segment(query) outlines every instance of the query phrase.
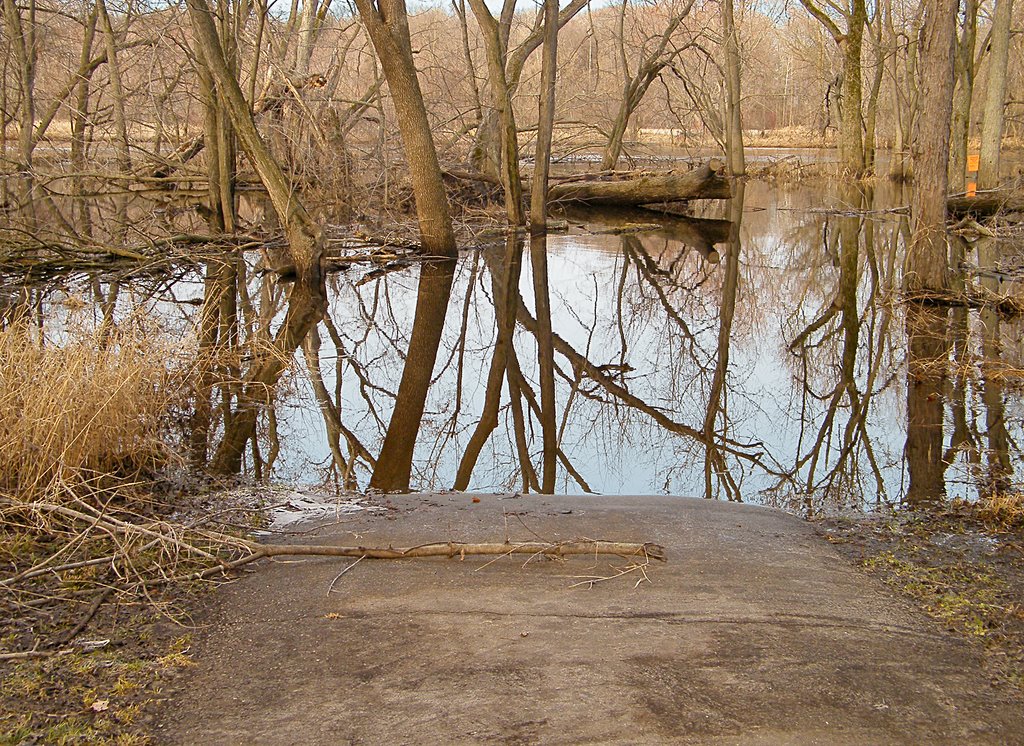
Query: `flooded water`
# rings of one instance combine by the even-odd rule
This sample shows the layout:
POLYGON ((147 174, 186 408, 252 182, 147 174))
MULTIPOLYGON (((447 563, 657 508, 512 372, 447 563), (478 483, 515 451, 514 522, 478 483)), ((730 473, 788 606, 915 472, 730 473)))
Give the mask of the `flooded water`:
MULTIPOLYGON (((329 312, 297 356, 273 403, 258 412, 258 449, 246 457, 246 468, 264 478, 365 489, 373 473, 410 460, 412 489, 496 491, 537 490, 553 465, 555 492, 670 493, 771 504, 803 512, 871 509, 922 495, 973 498, 986 491, 1011 488, 1019 481, 1023 422, 1021 321, 989 307, 907 307, 899 301, 908 226, 904 209, 910 198, 897 187, 785 187, 753 182, 739 200, 702 205, 698 219, 631 211, 570 212, 568 233, 547 236, 546 252, 521 237, 482 239, 453 262, 374 269, 358 263, 329 277, 329 312), (553 359, 552 388, 545 390, 541 361, 553 359), (427 387, 418 429, 419 404, 413 391, 427 387)), ((140 290, 121 288, 113 315, 123 320, 143 308, 188 341, 198 320, 204 277, 186 271, 140 290)), ((966 282, 1000 294, 1014 290, 1017 249, 984 239, 954 242, 955 263, 966 268, 966 282)), ((285 286, 253 270, 268 258, 249 254, 235 311, 251 330, 280 320, 285 286)), ((99 309, 110 297, 109 277, 90 284, 70 280, 52 283, 41 305, 57 325, 67 297, 90 287, 99 309)))

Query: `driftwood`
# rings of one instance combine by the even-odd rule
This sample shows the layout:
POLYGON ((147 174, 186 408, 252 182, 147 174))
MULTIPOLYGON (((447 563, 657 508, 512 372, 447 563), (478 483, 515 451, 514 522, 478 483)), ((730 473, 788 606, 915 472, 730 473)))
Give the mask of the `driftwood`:
POLYGON ((548 204, 580 203, 591 206, 634 206, 694 199, 728 199, 730 195, 729 183, 712 168, 713 162, 689 171, 649 172, 617 172, 609 178, 597 179, 585 174, 574 180, 564 180, 551 185, 548 192, 548 204))
POLYGON ((651 209, 612 207, 592 208, 585 206, 571 205, 560 209, 564 214, 575 221, 605 226, 616 232, 639 232, 682 243, 699 251, 708 262, 716 263, 721 259, 715 245, 728 241, 731 223, 725 220, 692 218, 651 209), (639 227, 635 231, 631 227, 639 227))
POLYGON ((561 557, 576 555, 613 555, 667 561, 664 546, 650 543, 612 542, 583 539, 558 543, 536 542, 475 543, 457 542, 436 542, 406 548, 318 545, 297 545, 263 544, 236 539, 249 553, 236 559, 181 576, 159 579, 156 583, 202 579, 234 570, 261 559, 283 556, 310 556, 343 557, 358 559, 406 559, 439 557, 494 556, 498 557, 524 554, 532 556, 561 557))

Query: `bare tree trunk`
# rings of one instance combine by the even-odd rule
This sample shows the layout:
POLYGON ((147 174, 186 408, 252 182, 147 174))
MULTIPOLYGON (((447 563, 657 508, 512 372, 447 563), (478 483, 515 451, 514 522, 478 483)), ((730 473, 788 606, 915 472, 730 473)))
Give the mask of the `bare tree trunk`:
POLYGON ((460 460, 453 489, 464 490, 468 488, 474 467, 485 444, 498 423, 498 414, 501 401, 502 385, 512 344, 516 320, 516 303, 522 263, 522 242, 520 232, 508 235, 500 267, 493 261, 488 262, 491 277, 495 309, 496 337, 488 373, 483 405, 480 417, 460 460))
POLYGON ((653 81, 657 79, 661 72, 687 45, 670 47, 675 33, 693 6, 692 0, 674 11, 667 22, 655 48, 638 61, 635 73, 630 73, 627 59, 624 21, 629 0, 624 0, 619 14, 618 29, 619 56, 623 75, 623 86, 617 114, 602 159, 602 170, 614 169, 622 152, 624 137, 633 114, 642 101, 653 81))
MULTIPOLYGON (((500 132, 501 150, 499 173, 505 196, 506 212, 510 224, 516 226, 523 224, 522 191, 519 175, 518 133, 515 121, 510 89, 506 75, 508 33, 515 4, 508 0, 503 7, 500 24, 491 14, 483 0, 470 0, 470 4, 482 32, 486 51, 487 63, 493 110, 496 114, 500 132)), ((485 163, 488 154, 481 154, 485 163)))
MULTIPOLYGON (((513 51, 508 52, 508 41, 515 4, 506 1, 505 5, 509 12, 503 8, 500 24, 501 36, 506 51, 504 65, 505 70, 504 79, 509 100, 514 96, 527 60, 543 41, 543 24, 535 24, 526 37, 513 51)), ((501 151, 503 145, 500 126, 500 114, 496 109, 485 112, 482 124, 479 128, 472 152, 472 159, 474 166, 486 174, 496 177, 500 177, 501 151)), ((572 0, 559 12, 558 25, 560 29, 574 17, 580 10, 588 5, 591 0, 572 0)))
POLYGON ((945 383, 946 345, 946 320, 944 312, 926 306, 908 303, 906 322, 908 342, 907 389, 907 436, 905 450, 909 480, 906 500, 912 506, 928 505, 941 500, 945 494, 943 452, 943 408, 945 383))
MULTIPOLYGON (((86 156, 88 145, 87 130, 91 83, 91 76, 81 76, 76 83, 76 89, 71 116, 71 161, 75 176, 72 183, 73 194, 76 198, 75 215, 76 229, 88 240, 92 235, 92 224, 89 204, 83 198, 85 194, 84 174, 86 169, 86 156)), ((90 61, 98 18, 98 10, 94 5, 84 22, 84 34, 80 58, 80 69, 85 69, 90 61)))
POLYGON ((555 408, 554 373, 554 357, 548 277, 546 234, 546 197, 553 132, 555 105, 555 79, 557 70, 558 12, 558 0, 545 0, 545 34, 534 175, 531 196, 531 255, 535 300, 538 324, 538 355, 541 396, 541 418, 543 449, 541 492, 551 494, 555 489, 558 446, 558 437, 555 408))
POLYGON ((745 164, 741 112, 741 62, 738 36, 734 15, 733 0, 721 0, 721 14, 723 29, 723 47, 725 62, 726 102, 725 130, 726 138, 726 157, 729 175, 735 177, 745 174, 745 164))
POLYGON ((443 329, 454 277, 455 261, 450 260, 439 262, 425 262, 421 267, 414 323, 394 409, 377 462, 370 480, 370 487, 388 492, 407 492, 410 487, 412 460, 423 412, 443 329))
POLYGON ((942 291, 948 287, 948 248, 945 222, 951 110, 952 106, 955 26, 959 0, 926 0, 922 48, 922 68, 928 72, 921 81, 921 113, 918 119, 914 166, 915 184, 911 203, 912 239, 909 247, 905 283, 908 291, 942 291))
POLYGON ((722 283, 718 340, 715 366, 708 395, 708 403, 702 430, 704 435, 705 459, 704 472, 705 498, 713 498, 713 477, 717 476, 726 486, 730 499, 738 499, 738 494, 734 494, 733 485, 723 453, 716 445, 716 441, 727 437, 728 418, 724 416, 720 434, 717 427, 719 415, 726 411, 726 386, 729 366, 731 337, 739 284, 740 254, 742 250, 741 233, 745 186, 741 179, 735 183, 734 194, 729 206, 730 225, 727 252, 722 283))
POLYGON ((869 23, 874 61, 874 70, 866 108, 864 140, 865 162, 865 172, 872 175, 875 171, 876 161, 877 120, 879 99, 885 70, 886 57, 883 45, 883 17, 884 8, 879 2, 876 6, 873 21, 869 23))
POLYGON ((14 0, 3 0, 5 30, 14 53, 18 71, 18 80, 21 97, 19 132, 19 153, 22 167, 27 170, 31 170, 34 145, 33 131, 35 118, 35 77, 36 69, 35 0, 29 0, 26 17, 22 17, 22 11, 14 0))
POLYGON ((907 29, 901 28, 898 32, 895 27, 891 0, 886 0, 886 24, 888 31, 888 52, 894 57, 895 79, 892 89, 893 108, 897 115, 897 123, 892 157, 890 163, 889 178, 898 181, 909 181, 913 175, 913 159, 912 152, 913 134, 919 112, 920 94, 918 75, 919 41, 922 15, 926 4, 921 3, 907 29))
POLYGON ((981 151, 978 181, 979 188, 988 189, 997 187, 1000 182, 1000 153, 1003 134, 1010 32, 1013 0, 998 0, 996 3, 992 29, 988 84, 986 89, 981 138, 981 151))
POLYGON ((405 0, 355 0, 358 10, 376 51, 390 89, 409 166, 415 198, 422 248, 427 255, 454 257, 457 251, 445 190, 428 119, 413 60, 405 0))
POLYGON ((963 26, 957 47, 955 68, 956 79, 952 115, 949 173, 949 188, 958 193, 964 190, 965 184, 972 100, 974 88, 975 72, 975 52, 977 28, 978 0, 966 0, 963 26))
POLYGON ((840 157, 844 166, 851 175, 862 176, 865 171, 865 156, 864 152, 862 100, 863 96, 862 62, 863 35, 867 19, 866 0, 852 0, 850 17, 845 42, 840 44, 844 57, 842 99, 842 123, 840 135, 840 157))
MULTIPOLYGON (((988 467, 984 476, 984 489, 991 495, 1005 494, 1012 490, 1014 472, 1010 459, 1009 435, 1007 431, 1007 415, 1004 400, 1003 376, 1001 374, 1003 357, 1000 312, 990 304, 980 310, 979 315, 982 328, 982 360, 981 364, 982 384, 981 396, 985 409, 985 423, 988 442, 987 455, 988 467)), ((1000 257, 1001 250, 994 238, 982 237, 977 244, 979 263, 983 266, 995 266, 1000 257)), ((979 280, 994 295, 1003 290, 1000 279, 992 277, 984 277, 979 280)))
POLYGON ((865 169, 863 135, 862 88, 862 57, 863 35, 867 19, 866 0, 850 0, 848 6, 841 9, 834 3, 829 3, 832 9, 840 12, 846 23, 846 29, 840 29, 831 15, 816 4, 815 0, 800 0, 801 4, 825 27, 836 43, 843 57, 841 96, 841 118, 839 147, 841 167, 847 173, 858 178, 863 175, 865 169))
POLYGON ((466 0, 452 0, 453 8, 459 20, 462 45, 462 51, 471 87, 474 117, 477 127, 481 125, 483 118, 483 114, 478 82, 469 41, 469 34, 466 9, 466 0))
POLYGON ((106 53, 108 77, 111 89, 111 101, 115 134, 115 150, 118 167, 123 175, 131 172, 130 144, 127 129, 127 123, 124 106, 125 102, 125 95, 122 82, 121 70, 117 54, 117 41, 104 0, 95 0, 106 53))
MULTIPOLYGON (((457 250, 440 168, 413 60, 405 0, 355 0, 389 85, 410 170, 423 250, 427 255, 455 258, 457 250)), ((372 487, 388 491, 408 491, 413 452, 450 294, 454 269, 448 262, 440 265, 426 264, 422 268, 413 333, 394 412, 370 483, 372 487)))
POLYGON ((285 317, 269 349, 257 351, 245 379, 238 409, 227 426, 211 465, 215 471, 233 473, 240 469, 245 446, 254 433, 259 406, 270 401, 274 387, 310 328, 322 317, 326 298, 321 268, 322 240, 319 228, 311 219, 257 130, 250 107, 227 63, 207 0, 187 0, 196 49, 213 82, 222 105, 250 161, 259 175, 285 231, 291 258, 296 268, 297 279, 292 288, 285 317))

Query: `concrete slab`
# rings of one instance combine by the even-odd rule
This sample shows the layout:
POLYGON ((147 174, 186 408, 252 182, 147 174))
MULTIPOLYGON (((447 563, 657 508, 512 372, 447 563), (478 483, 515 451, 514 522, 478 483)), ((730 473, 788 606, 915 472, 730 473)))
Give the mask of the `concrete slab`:
POLYGON ((363 562, 327 589, 349 560, 317 559, 272 563, 217 594, 216 620, 199 645, 197 663, 159 725, 160 741, 181 744, 736 743, 749 744, 1024 743, 1024 710, 984 679, 976 654, 835 553, 806 523, 777 510, 672 497, 479 497, 457 494, 398 498, 388 519, 358 516, 302 537, 310 543, 410 545, 440 540, 503 541, 507 529, 512 539, 564 540, 578 537, 658 542, 668 549, 669 563, 650 566, 650 582, 635 587, 637 573, 586 588, 570 588, 579 576, 609 573, 617 558, 576 557, 563 562, 481 558, 363 562))

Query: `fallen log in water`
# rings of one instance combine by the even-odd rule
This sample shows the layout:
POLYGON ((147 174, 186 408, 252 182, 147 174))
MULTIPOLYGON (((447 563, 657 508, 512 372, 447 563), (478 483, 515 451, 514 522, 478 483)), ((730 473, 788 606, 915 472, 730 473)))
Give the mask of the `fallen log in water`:
MULTIPOLYGON (((615 171, 577 174, 552 178, 548 191, 548 205, 560 207, 569 204, 580 204, 590 206, 617 206, 628 207, 700 199, 728 199, 731 195, 728 180, 718 175, 721 165, 715 158, 707 163, 691 170, 674 170, 665 172, 635 171, 615 171)), ((493 186, 498 183, 494 177, 477 172, 449 168, 445 173, 449 178, 461 181, 477 181, 493 186)), ((529 199, 530 181, 523 180, 524 199, 529 199)))
POLYGON ((730 188, 727 180, 719 176, 714 168, 717 163, 713 161, 693 170, 661 172, 615 172, 603 178, 596 178, 592 175, 583 174, 576 178, 558 181, 550 186, 548 192, 548 204, 555 205, 577 203, 593 206, 635 206, 695 199, 730 199, 730 188))
POLYGON ((972 215, 985 217, 999 213, 1024 212, 1024 195, 1020 191, 998 190, 989 190, 991 191, 980 192, 975 196, 971 197, 964 195, 950 197, 947 201, 947 208, 949 213, 954 216, 972 215))

